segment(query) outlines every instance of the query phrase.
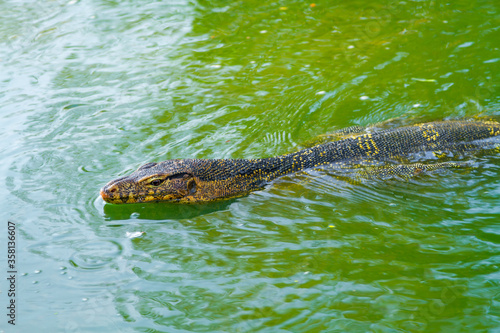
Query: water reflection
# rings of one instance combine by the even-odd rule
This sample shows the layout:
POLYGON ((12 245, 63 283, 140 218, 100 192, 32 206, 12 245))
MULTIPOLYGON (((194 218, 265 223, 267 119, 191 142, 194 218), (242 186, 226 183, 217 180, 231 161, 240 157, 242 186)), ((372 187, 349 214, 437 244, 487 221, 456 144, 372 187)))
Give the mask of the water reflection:
POLYGON ((121 205, 105 204, 103 208, 104 212, 104 216, 107 221, 135 219, 148 220, 168 220, 173 219, 178 220, 187 219, 191 219, 211 213, 228 209, 232 203, 239 199, 232 199, 230 200, 226 200, 208 203, 192 204, 176 204, 163 202, 143 204, 129 204, 121 205))

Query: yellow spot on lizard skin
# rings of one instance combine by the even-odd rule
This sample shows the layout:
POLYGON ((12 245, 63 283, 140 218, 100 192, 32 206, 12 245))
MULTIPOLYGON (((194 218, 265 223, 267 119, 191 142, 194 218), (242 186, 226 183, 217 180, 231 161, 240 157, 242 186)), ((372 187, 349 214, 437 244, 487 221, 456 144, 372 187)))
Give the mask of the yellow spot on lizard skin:
POLYGON ((421 124, 422 134, 424 138, 428 141, 436 141, 439 136, 439 133, 435 130, 433 125, 431 124, 421 124))
POLYGON ((446 152, 438 151, 434 151, 433 154, 436 158, 443 158, 447 156, 446 152))
POLYGON ((492 136, 496 136, 500 135, 500 129, 496 129, 493 127, 488 127, 489 133, 492 136))
POLYGON ((377 145, 373 139, 371 134, 363 134, 365 135, 358 136, 358 145, 365 153, 367 157, 370 157, 378 154, 379 153, 379 149, 377 145))

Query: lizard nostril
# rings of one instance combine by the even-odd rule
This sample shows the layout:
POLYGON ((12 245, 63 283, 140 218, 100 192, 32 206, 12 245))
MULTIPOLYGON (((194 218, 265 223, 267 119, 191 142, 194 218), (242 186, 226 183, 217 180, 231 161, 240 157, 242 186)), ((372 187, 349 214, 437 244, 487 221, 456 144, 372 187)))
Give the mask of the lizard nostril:
POLYGON ((101 197, 105 200, 109 198, 108 194, 103 190, 105 189, 101 189, 100 192, 101 197))

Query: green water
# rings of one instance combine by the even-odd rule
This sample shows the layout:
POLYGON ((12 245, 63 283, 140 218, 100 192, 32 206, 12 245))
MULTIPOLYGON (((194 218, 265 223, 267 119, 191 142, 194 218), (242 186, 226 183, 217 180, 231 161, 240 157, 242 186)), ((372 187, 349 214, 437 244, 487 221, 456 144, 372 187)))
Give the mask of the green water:
POLYGON ((0 1, 0 310, 0 332, 487 332, 500 332, 500 157, 492 156, 475 157, 472 169, 447 170, 406 181, 391 181, 352 185, 321 169, 282 178, 265 189, 233 201, 194 206, 159 204, 122 206, 105 205, 97 193, 103 184, 148 162, 176 158, 244 158, 272 156, 289 152, 317 135, 351 125, 366 125, 394 118, 426 120, 500 114, 500 7, 497 1, 317 1, 201 1, 138 2, 134 1, 0 1), (7 323, 7 220, 17 223, 17 314, 15 327, 7 323))

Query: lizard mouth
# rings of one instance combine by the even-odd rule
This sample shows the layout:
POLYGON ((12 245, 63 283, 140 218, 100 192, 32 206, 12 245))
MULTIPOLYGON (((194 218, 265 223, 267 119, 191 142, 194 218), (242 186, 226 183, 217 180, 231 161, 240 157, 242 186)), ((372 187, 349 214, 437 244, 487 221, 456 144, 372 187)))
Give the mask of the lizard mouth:
POLYGON ((115 188, 107 186, 104 186, 100 191, 100 195, 105 202, 110 203, 133 203, 142 201, 140 197, 135 197, 131 195, 127 196, 120 196, 120 195, 115 188))
POLYGON ((112 199, 111 198, 108 192, 104 190, 104 189, 103 187, 100 191, 100 195, 104 201, 108 202, 112 199))
MULTIPOLYGON (((107 190, 104 188, 100 190, 100 195, 105 202, 110 203, 124 203, 123 198, 122 198, 118 195, 115 194, 111 191, 107 190)), ((129 198, 127 197, 126 199, 128 200, 129 198)))
POLYGON ((140 203, 147 202, 170 201, 177 201, 184 196, 179 194, 177 195, 172 193, 164 195, 153 195, 145 193, 140 193, 136 195, 131 194, 127 196, 120 196, 113 188, 109 188, 106 186, 100 190, 100 195, 105 202, 110 203, 120 204, 125 203, 140 203))

